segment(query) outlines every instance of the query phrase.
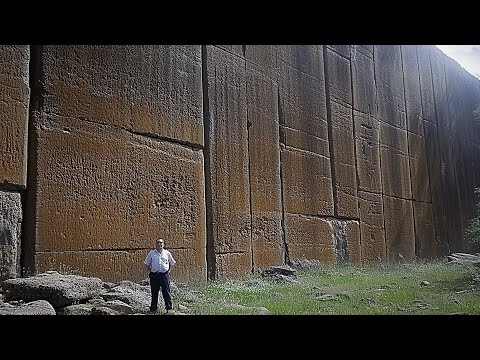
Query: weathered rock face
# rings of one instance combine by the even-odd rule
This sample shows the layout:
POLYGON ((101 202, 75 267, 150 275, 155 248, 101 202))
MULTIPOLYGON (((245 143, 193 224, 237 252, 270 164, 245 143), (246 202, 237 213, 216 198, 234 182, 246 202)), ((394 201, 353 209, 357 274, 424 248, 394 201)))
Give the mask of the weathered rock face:
POLYGON ((113 46, 0 46, 0 280, 55 269, 112 281, 145 279, 146 271, 143 262, 156 237, 163 237, 177 262, 172 275, 180 281, 235 277, 260 269, 306 260, 324 263, 359 263, 407 261, 467 250, 462 231, 475 211, 473 189, 480 184, 480 126, 473 118, 472 110, 480 103, 480 83, 433 46, 397 45, 235 45, 113 46))
POLYGON ((19 193, 13 192, 8 192, 0 191, 0 280, 16 277, 20 275, 21 234, 21 227, 23 214, 22 212, 21 197, 19 193))
POLYGON ((30 55, 29 46, 2 46, 0 48, 0 281, 13 277, 20 276, 21 232, 23 214, 20 191, 26 188, 27 170, 27 131, 30 90, 29 85, 29 61, 30 55))

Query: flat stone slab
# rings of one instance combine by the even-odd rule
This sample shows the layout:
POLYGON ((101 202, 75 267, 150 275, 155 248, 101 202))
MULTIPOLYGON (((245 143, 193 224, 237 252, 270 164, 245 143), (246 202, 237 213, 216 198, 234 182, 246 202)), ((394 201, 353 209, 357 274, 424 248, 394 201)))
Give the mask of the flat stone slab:
POLYGON ((96 296, 103 292, 103 281, 98 278, 85 277, 74 275, 63 275, 52 270, 32 277, 24 278, 9 279, 3 282, 2 287, 2 291, 5 302, 20 300, 27 302, 38 300, 46 300, 55 308, 69 305, 77 302, 81 300, 88 299, 96 296))
POLYGON ((16 306, 0 305, 0 315, 56 315, 56 312, 52 305, 48 301, 42 300, 37 300, 21 305, 17 307, 16 306))

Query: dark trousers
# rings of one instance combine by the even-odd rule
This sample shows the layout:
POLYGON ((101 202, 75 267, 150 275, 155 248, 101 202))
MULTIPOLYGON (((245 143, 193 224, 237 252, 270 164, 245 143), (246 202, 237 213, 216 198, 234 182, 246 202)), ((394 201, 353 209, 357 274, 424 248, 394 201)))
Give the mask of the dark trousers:
POLYGON ((151 292, 151 300, 150 311, 156 311, 158 307, 158 299, 160 288, 162 291, 162 295, 165 305, 165 310, 170 310, 173 308, 172 301, 170 286, 170 280, 168 272, 164 273, 156 273, 150 272, 149 275, 150 284, 151 292))

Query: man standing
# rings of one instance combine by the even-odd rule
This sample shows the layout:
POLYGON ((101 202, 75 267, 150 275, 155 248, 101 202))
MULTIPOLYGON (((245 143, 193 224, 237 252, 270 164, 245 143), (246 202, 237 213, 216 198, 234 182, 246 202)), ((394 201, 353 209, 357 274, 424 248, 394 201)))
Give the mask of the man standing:
POLYGON ((175 265, 176 262, 169 251, 164 248, 164 240, 160 238, 155 240, 155 248, 149 252, 144 262, 145 265, 149 271, 149 277, 151 292, 151 299, 150 312, 156 312, 158 307, 158 299, 160 287, 162 291, 162 295, 167 313, 173 309, 170 285, 170 275, 171 266, 175 265))

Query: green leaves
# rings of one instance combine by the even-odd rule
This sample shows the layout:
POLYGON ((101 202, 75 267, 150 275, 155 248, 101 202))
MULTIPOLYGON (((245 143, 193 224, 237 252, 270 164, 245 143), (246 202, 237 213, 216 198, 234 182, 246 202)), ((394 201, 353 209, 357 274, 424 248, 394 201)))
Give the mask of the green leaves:
MULTIPOLYGON (((475 217, 470 220, 468 225, 465 231, 465 235, 469 242, 470 248, 472 252, 480 252, 480 188, 475 188, 474 192, 477 198, 476 201, 476 213, 475 217)), ((480 109, 480 106, 479 108, 476 109, 480 109)))
POLYGON ((473 112, 474 119, 477 121, 480 121, 480 104, 478 105, 477 106, 473 112))

